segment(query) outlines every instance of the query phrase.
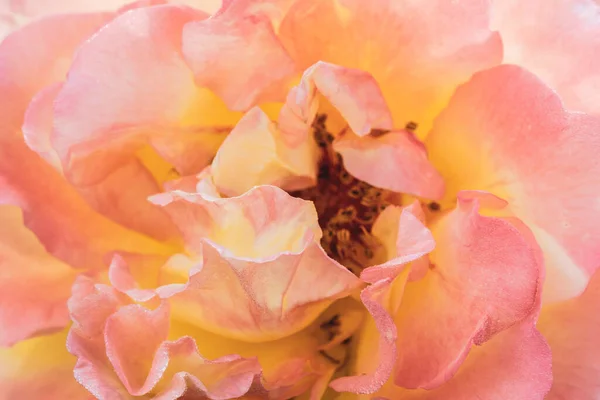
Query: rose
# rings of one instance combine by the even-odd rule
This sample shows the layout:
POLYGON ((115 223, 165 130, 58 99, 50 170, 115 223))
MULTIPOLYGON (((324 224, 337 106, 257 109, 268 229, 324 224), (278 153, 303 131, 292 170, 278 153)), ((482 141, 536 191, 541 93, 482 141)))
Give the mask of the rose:
MULTIPOLYGON (((55 173, 19 143, 18 128, 30 97, 54 77, 28 76, 16 54, 19 31, 2 45, 10 56, 2 62, 14 100, 3 123, 6 160, 20 160, 27 168, 18 170, 7 161, 2 164, 4 198, 22 208, 27 225, 54 256, 85 270, 72 289, 69 350, 79 357, 75 376, 97 396, 178 395, 186 387, 221 399, 243 395, 285 397, 309 388, 317 399, 333 374, 364 375, 333 380, 334 389, 398 398, 542 398, 550 386, 550 355, 544 340, 533 327, 539 313, 541 284, 545 265, 544 307, 537 325, 552 347, 554 382, 549 398, 592 396, 594 388, 568 364, 577 355, 587 374, 593 373, 594 323, 577 316, 594 305, 595 284, 576 300, 558 301, 580 295, 595 267, 593 211, 585 216, 564 189, 581 201, 594 197, 595 117, 565 113, 554 94, 530 74, 516 67, 498 67, 472 75, 499 62, 498 37, 487 29, 485 14, 477 4, 457 7, 440 1, 436 13, 403 3, 398 11, 379 4, 356 10, 356 5, 297 1, 287 10, 264 3, 229 2, 212 21, 186 9, 166 7, 134 10, 117 18, 80 48, 65 83, 47 87, 30 101, 22 131, 27 143, 62 174, 55 173), (318 202, 329 192, 302 190, 315 182, 317 159, 311 134, 346 131, 332 145, 343 157, 344 167, 357 178, 386 189, 438 200, 427 209, 392 194, 382 203, 371 186, 361 185, 360 199, 378 206, 389 205, 370 229, 371 246, 357 245, 355 232, 348 238, 343 226, 323 226, 325 236, 334 229, 335 241, 321 240, 328 253, 356 269, 336 243, 355 243, 350 249, 375 250, 359 276, 369 284, 360 297, 373 316, 356 334, 361 313, 350 299, 335 303, 316 320, 318 312, 346 292, 326 278, 353 288, 357 280, 318 251, 319 230, 311 207, 273 187, 253 185, 274 184, 315 202, 317 211, 330 212, 318 202), (184 238, 189 257, 172 255, 183 251, 172 222, 143 199, 158 190, 145 173, 148 169, 159 182, 167 180, 172 166, 184 174, 196 173, 218 148, 211 170, 165 187, 168 193, 150 198, 168 212, 184 238), (317 271, 305 267, 296 284, 294 307, 286 307, 286 271, 313 251, 320 255, 317 271), (296 73, 292 59, 301 69, 311 66, 280 109, 263 101, 278 98, 278 81, 296 73), (240 117, 211 107, 213 115, 189 112, 196 103, 218 108, 217 99, 199 86, 214 90, 231 109, 247 109, 258 102, 277 126, 257 107, 240 117), (417 119, 435 171, 411 133, 399 129, 417 119), (221 146, 222 129, 219 117, 236 126, 221 146), (181 29, 184 59, 197 76, 195 87, 179 54, 181 29), (416 46, 396 46, 409 30, 416 46), (393 22, 377 30, 380 12, 393 22), (488 162, 469 164, 474 154, 483 154, 488 162), (403 50, 404 58, 373 45, 403 50), (210 276, 226 272, 215 289, 210 276), (528 161, 538 148, 546 160, 528 161), (131 232, 131 228, 158 239, 162 244, 131 232), (111 261, 108 280, 102 272, 106 261, 111 261), (390 30, 400 38, 383 41, 390 30), (351 357, 340 370, 334 362, 351 357), (278 37, 274 36, 265 18, 273 22, 278 37), (420 80, 401 81, 400 73, 420 80), (335 40, 354 39, 351 47, 335 40), (276 320, 277 310, 291 318, 276 320), (449 99, 456 85, 469 80, 449 99), (518 137, 524 150, 512 147, 518 137), (219 199, 219 192, 237 198, 219 199), (430 388, 427 392, 401 389, 430 388)), ((2 280, 14 314, 2 313, 12 326, 4 340, 9 342, 65 326, 64 300, 76 272, 45 254, 9 207, 5 219, 23 232, 4 249, 17 262, 37 248, 36 264, 2 280), (40 291, 45 297, 33 302, 20 288, 40 291)), ((16 370, 8 393, 46 388, 43 377, 65 375, 59 398, 70 397, 69 365, 38 362, 25 376, 18 368, 28 368, 23 353, 37 344, 59 350, 60 334, 49 338, 25 340, 6 353, 16 370)), ((572 81, 593 82, 593 75, 548 73, 529 60, 523 60, 578 110, 593 106, 572 81)), ((498 11, 498 24, 505 37, 521 32, 518 19, 503 19, 498 11)), ((334 165, 341 181, 357 183, 334 165)))

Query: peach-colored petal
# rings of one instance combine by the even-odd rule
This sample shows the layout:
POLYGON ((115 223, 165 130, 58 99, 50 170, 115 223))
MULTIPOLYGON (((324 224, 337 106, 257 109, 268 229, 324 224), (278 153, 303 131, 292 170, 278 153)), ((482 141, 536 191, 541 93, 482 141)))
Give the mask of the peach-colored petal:
POLYGON ((294 62, 289 56, 277 38, 268 19, 261 16, 245 18, 225 9, 223 13, 219 13, 212 18, 187 24, 183 33, 183 53, 193 72, 198 85, 207 87, 223 98, 230 109, 244 111, 256 104, 259 99, 267 100, 264 96, 272 87, 291 75, 295 70, 294 62))
POLYGON ((374 186, 400 193, 406 193, 430 199, 438 199, 442 197, 444 192, 444 183, 441 176, 428 160, 425 148, 421 142, 417 140, 410 131, 392 131, 376 136, 359 137, 351 134, 343 135, 333 143, 334 150, 342 155, 345 168, 355 177, 374 186))
POLYGON ((390 129, 392 125, 391 115, 377 83, 369 73, 355 69, 351 69, 332 64, 319 61, 305 71, 299 84, 290 91, 285 104, 280 113, 279 120, 279 126, 286 138, 291 144, 306 141, 320 103, 318 95, 321 94, 341 115, 351 129, 358 135, 363 136, 369 134, 372 129, 390 129))
POLYGON ((12 345, 19 341, 38 334, 44 334, 64 328, 69 322, 66 302, 70 294, 70 288, 76 274, 74 270, 49 255, 33 234, 24 227, 20 210, 12 206, 0 206, 0 327, 0 346, 12 345))
POLYGON ((490 339, 494 334, 507 328, 535 312, 541 268, 538 248, 507 219, 496 217, 485 217, 479 214, 479 205, 477 199, 463 199, 459 197, 457 208, 433 224, 432 231, 437 243, 436 249, 431 253, 431 268, 422 280, 410 283, 406 286, 400 306, 394 317, 398 331, 398 360, 395 373, 395 382, 400 386, 411 388, 434 388, 444 383, 453 376, 473 345, 479 345, 490 339))
POLYGON ((315 183, 317 160, 316 144, 310 139, 296 146, 290 146, 284 141, 280 132, 275 123, 271 122, 265 113, 258 108, 252 108, 238 123, 219 149, 211 166, 213 179, 220 192, 228 196, 238 196, 255 186, 267 184, 274 185, 289 190, 296 190, 305 188, 315 183))
POLYGON ((564 111, 557 95, 530 73, 516 66, 501 66, 475 75, 471 81, 458 89, 449 106, 438 118, 427 142, 432 162, 444 176, 447 190, 445 203, 450 203, 460 189, 486 190, 509 201, 512 212, 530 227, 544 252, 547 278, 544 287, 544 300, 550 302, 572 297, 582 292, 592 274, 599 265, 600 251, 600 224, 596 217, 600 210, 597 194, 600 190, 600 164, 596 161, 600 149, 600 119, 580 114, 571 114, 564 111))
POLYGON ((552 367, 554 378, 554 382, 547 399, 552 400, 562 400, 571 399, 592 400, 596 398, 600 389, 599 373, 600 369, 600 348, 596 345, 600 324, 598 310, 600 299, 600 274, 596 272, 582 296, 559 303, 545 306, 542 310, 538 324, 538 328, 550 345, 552 352, 552 367))
POLYGON ((180 53, 182 29, 186 23, 207 17, 205 13, 189 8, 166 5, 132 10, 121 15, 108 24, 79 50, 71 68, 67 79, 55 102, 54 130, 50 140, 62 161, 66 176, 73 182, 90 184, 101 179, 113 169, 145 149, 151 148, 185 173, 198 172, 210 159, 211 153, 222 140, 234 115, 208 90, 195 86, 191 73, 180 53), (197 161, 191 158, 192 151, 197 153, 197 161))
POLYGON ((600 73, 597 67, 598 60, 596 56, 600 50, 600 3, 589 0, 538 0, 523 2, 516 0, 501 0, 493 2, 493 27, 500 32, 504 46, 504 62, 520 65, 535 73, 558 92, 566 107, 571 110, 597 113, 600 109, 600 73))
POLYGON ((65 346, 66 332, 57 333, 23 341, 10 348, 0 348, 0 399, 5 400, 21 399, 68 400, 89 400, 90 395, 73 377, 73 369, 76 359, 68 353, 65 346))
MULTIPOLYGON (((332 382, 331 386, 336 390, 358 393, 373 393, 380 389, 390 377, 397 358, 396 349, 397 329, 391 316, 385 307, 385 299, 392 279, 388 278, 377 282, 361 291, 361 299, 372 316, 374 323, 367 323, 361 334, 359 347, 367 350, 370 354, 361 353, 359 348, 355 364, 361 373, 357 376, 342 377, 332 382), (379 337, 373 337, 368 332, 368 327, 373 327, 378 331, 379 337), (378 343, 377 351, 378 357, 373 357, 372 349, 378 343)), ((402 290, 402 286, 394 288, 402 290)))
POLYGON ((404 208, 389 206, 379 215, 372 228, 372 234, 381 241, 387 252, 386 262, 363 270, 360 277, 367 282, 374 283, 379 280, 389 278, 394 279, 407 263, 423 259, 429 253, 435 248, 435 241, 430 231, 418 215, 423 210, 417 203, 404 208))
MULTIPOLYGON (((543 400, 552 382, 551 360, 552 356, 546 342, 528 320, 496 335, 488 342, 472 351, 454 377, 443 385, 433 390, 408 390, 388 384, 379 394, 389 399, 406 400, 470 400, 475 399, 498 400, 543 400)), ((573 399, 582 397, 567 397, 573 399)))
MULTIPOLYGON (((418 123, 423 133, 427 132, 433 116, 443 107, 457 84, 468 79, 473 72, 500 62, 502 49, 499 37, 488 29, 489 3, 483 0, 449 2, 444 0, 426 1, 402 1, 388 0, 372 2, 359 0, 298 0, 288 11, 279 28, 279 36, 290 53, 303 69, 320 60, 347 67, 360 69, 371 73, 379 83, 394 117, 395 126, 402 128, 410 121, 418 123)), ((287 2, 281 2, 284 9, 289 7, 287 2)))
POLYGON ((360 285, 360 281, 351 272, 328 257, 319 244, 321 234, 313 204, 292 197, 278 187, 260 186, 236 198, 206 200, 202 195, 173 192, 155 196, 150 200, 166 207, 185 236, 189 247, 201 255, 201 261, 190 271, 190 282, 186 290, 172 297, 174 315, 185 313, 188 320, 207 330, 248 341, 272 340, 296 332, 305 327, 336 299, 341 298, 360 285), (228 293, 228 297, 218 296, 215 293, 228 293))
POLYGON ((80 44, 115 15, 110 13, 100 13, 96 14, 74 14, 53 16, 36 21, 17 30, 4 39, 0 44, 0 107, 2 109, 1 136, 16 134, 22 122, 25 111, 30 99, 45 86, 64 79, 73 54, 80 44), (5 133, 4 129, 11 129, 5 133))

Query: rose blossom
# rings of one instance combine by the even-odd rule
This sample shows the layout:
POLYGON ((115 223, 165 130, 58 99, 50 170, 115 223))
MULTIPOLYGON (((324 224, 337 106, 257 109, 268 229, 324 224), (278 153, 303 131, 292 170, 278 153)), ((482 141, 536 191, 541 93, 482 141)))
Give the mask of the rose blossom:
POLYGON ((598 394, 597 297, 599 164, 598 69, 593 67, 594 50, 600 45, 598 4, 582 0, 509 2, 463 1, 256 0, 188 1, 184 6, 153 0, 133 2, 11 2, 0 6, 0 23, 9 34, 0 45, 0 250, 0 345, 0 398, 68 399, 205 398, 542 399, 594 399, 598 394))

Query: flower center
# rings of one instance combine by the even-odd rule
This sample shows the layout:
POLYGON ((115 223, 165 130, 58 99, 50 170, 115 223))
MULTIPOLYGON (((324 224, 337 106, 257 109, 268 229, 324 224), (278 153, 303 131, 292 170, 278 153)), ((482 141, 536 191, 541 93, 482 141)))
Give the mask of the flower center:
POLYGON ((313 201, 319 217, 319 223, 323 231, 322 246, 329 256, 342 264, 355 273, 359 273, 364 268, 374 264, 375 252, 382 245, 371 233, 372 226, 378 215, 390 204, 389 199, 391 192, 373 186, 350 175, 343 165, 341 154, 335 152, 332 145, 334 137, 326 128, 326 114, 319 114, 313 124, 313 130, 314 138, 321 150, 317 183, 314 187, 299 191, 291 192, 291 195, 307 200, 313 201))

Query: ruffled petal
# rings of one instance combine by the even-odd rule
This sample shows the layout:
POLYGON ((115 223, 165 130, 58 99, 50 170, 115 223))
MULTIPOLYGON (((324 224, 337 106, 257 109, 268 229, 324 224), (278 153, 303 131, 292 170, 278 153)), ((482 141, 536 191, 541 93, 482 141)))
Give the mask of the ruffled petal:
POLYGON ((571 114, 564 111, 557 95, 530 73, 516 66, 501 66, 475 75, 471 81, 458 89, 448 107, 438 118, 427 142, 430 158, 445 179, 447 191, 444 204, 450 204, 460 189, 486 190, 509 201, 511 210, 530 227, 544 252, 547 278, 544 287, 544 300, 550 302, 575 296, 582 292, 590 277, 599 265, 600 249, 597 244, 600 239, 600 205, 596 197, 600 190, 600 164, 596 161, 600 149, 600 140, 597 134, 600 128, 600 119, 582 114, 571 114))
POLYGON ((500 63, 502 54, 502 46, 498 35, 491 32, 488 26, 489 3, 483 0, 471 0, 458 3, 441 0, 422 2, 400 2, 392 0, 369 2, 358 0, 343 1, 335 0, 298 0, 289 8, 288 2, 274 2, 287 12, 279 27, 279 36, 290 53, 303 69, 320 60, 347 67, 360 69, 371 73, 379 83, 394 117, 395 126, 403 128, 410 120, 418 123, 422 132, 426 133, 434 116, 444 106, 457 84, 468 79, 472 72, 500 63))
POLYGON ((279 82, 291 76, 295 70, 294 62, 289 56, 277 38, 268 19, 261 16, 250 18, 244 18, 236 13, 234 9, 224 11, 207 20, 194 22, 185 26, 183 36, 183 53, 193 72, 197 84, 208 88, 218 94, 223 99, 230 109, 244 111, 256 104, 260 100, 267 100, 269 94, 279 82))
MULTIPOLYGON (((117 167, 137 156, 146 164, 153 164, 167 171, 175 164, 185 174, 196 173, 205 166, 237 116, 227 110, 220 100, 209 91, 194 84, 192 75, 180 53, 182 29, 190 21, 206 18, 207 14, 189 8, 166 5, 132 10, 121 15, 108 24, 79 50, 71 68, 67 79, 55 102, 54 129, 51 142, 62 161, 66 176, 75 184, 90 184, 100 180, 117 167), (159 160, 153 160, 151 155, 158 153, 169 162, 161 166, 159 160), (197 152, 197 160, 190 155, 197 152)), ((162 174, 153 172, 158 179, 162 174)), ((146 166, 152 170, 153 165, 146 166)))
POLYGON ((207 199, 198 194, 174 192, 153 196, 150 200, 164 206, 186 237, 188 246, 201 256, 200 262, 190 269, 190 283, 186 289, 172 297, 174 315, 183 315, 198 327, 230 337, 255 342, 276 339, 296 332, 309 324, 336 299, 346 296, 360 285, 360 280, 345 268, 329 258, 318 243, 321 235, 314 206, 309 202, 291 197, 281 189, 270 186, 259 186, 239 197, 224 199, 207 199), (215 292, 228 294, 228 298, 213 295, 215 292))
POLYGON ((40 334, 45 334, 62 329, 68 324, 69 320, 66 304, 76 272, 67 265, 48 255, 34 235, 24 227, 20 210, 10 206, 0 206, 0 327, 0 346, 10 346, 21 340, 40 334))
POLYGON ((600 389, 600 381, 598 371, 600 371, 600 350, 596 344, 600 327, 600 318, 597 311, 600 303, 600 273, 595 273, 584 293, 579 297, 555 304, 545 306, 542 310, 538 324, 538 328, 550 345, 552 352, 552 369, 554 377, 554 381, 547 399, 552 400, 572 399, 591 400, 596 398, 600 389))
POLYGON ((36 399, 59 400, 69 399, 78 400, 89 400, 89 393, 73 377, 73 369, 76 359, 68 353, 65 347, 66 331, 23 341, 10 348, 0 348, 0 386, 2 390, 1 395, 3 399, 36 399))
POLYGON ((295 146, 287 143, 283 138, 281 132, 262 110, 258 108, 253 108, 239 122, 220 147, 211 166, 213 179, 220 192, 228 196, 238 196, 255 186, 266 184, 274 185, 289 190, 296 190, 310 186, 315 183, 317 160, 316 144, 311 140, 306 140, 295 146))
POLYGON ((432 228, 437 245, 431 256, 431 266, 424 279, 407 284, 397 312, 394 317, 398 332, 398 359, 395 372, 395 383, 402 387, 431 389, 444 383, 453 376, 473 345, 480 345, 499 332, 535 313, 538 302, 538 288, 541 271, 539 247, 507 218, 480 216, 478 199, 464 199, 459 196, 457 208, 436 222, 432 228))
POLYGON ((558 92, 566 107, 571 110, 596 113, 600 110, 600 73, 595 65, 598 63, 597 55, 600 50, 600 4, 587 0, 537 0, 524 3, 517 0, 493 1, 493 27, 501 33, 504 50, 504 62, 520 65, 533 72, 558 92))

